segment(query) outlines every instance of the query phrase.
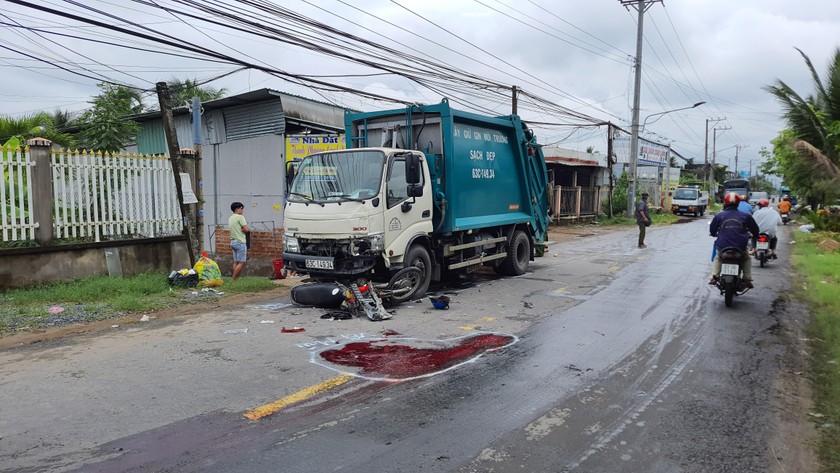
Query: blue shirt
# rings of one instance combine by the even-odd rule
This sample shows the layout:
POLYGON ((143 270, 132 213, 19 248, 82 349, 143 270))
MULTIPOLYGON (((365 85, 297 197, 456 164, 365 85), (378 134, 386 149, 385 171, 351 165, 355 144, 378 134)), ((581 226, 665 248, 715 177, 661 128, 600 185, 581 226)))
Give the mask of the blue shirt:
POLYGON ((757 224, 752 215, 740 211, 734 208, 728 208, 715 215, 710 225, 710 235, 717 237, 715 246, 720 249, 735 247, 745 251, 751 236, 757 238, 759 233, 759 229, 757 224))
POLYGON ((745 200, 741 200, 738 205, 737 210, 744 213, 749 214, 753 213, 752 212, 752 208, 750 204, 746 201, 745 200))

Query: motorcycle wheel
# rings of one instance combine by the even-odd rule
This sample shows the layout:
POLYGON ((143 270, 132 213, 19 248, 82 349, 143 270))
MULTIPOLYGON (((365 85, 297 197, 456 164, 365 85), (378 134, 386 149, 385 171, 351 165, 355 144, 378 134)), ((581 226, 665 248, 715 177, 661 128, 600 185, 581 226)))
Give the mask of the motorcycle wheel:
POLYGON ((765 253, 763 251, 759 256, 760 263, 760 267, 764 267, 767 260, 767 257, 765 253))
POLYGON ((725 295, 724 293, 725 301, 725 307, 732 307, 736 290, 735 288, 735 284, 731 284, 725 288, 725 295))

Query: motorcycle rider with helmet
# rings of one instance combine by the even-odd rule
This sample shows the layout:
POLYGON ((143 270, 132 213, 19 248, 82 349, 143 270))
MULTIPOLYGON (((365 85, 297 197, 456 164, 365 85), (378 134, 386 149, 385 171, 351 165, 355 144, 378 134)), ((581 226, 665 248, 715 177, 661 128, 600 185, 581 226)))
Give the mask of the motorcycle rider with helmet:
POLYGON ((790 201, 790 197, 788 195, 784 195, 778 205, 778 208, 779 212, 784 213, 789 213, 792 205, 790 201))
POLYGON ((715 215, 710 225, 710 235, 717 237, 715 244, 717 249, 713 265, 713 273, 709 285, 717 285, 721 270, 720 251, 726 248, 736 248, 740 249, 742 256, 740 264, 743 271, 743 285, 747 288, 753 288, 750 256, 746 250, 751 237, 758 238, 759 228, 753 216, 739 211, 737 207, 742 198, 736 193, 731 192, 724 195, 724 209, 715 215))
MULTIPOLYGON (((776 250, 777 244, 776 227, 783 223, 781 217, 777 211, 769 206, 769 199, 763 198, 758 201, 756 210, 752 215, 758 226, 760 233, 766 233, 770 239, 769 244, 772 259, 777 259, 776 250)), ((755 238, 752 243, 753 248, 755 248, 755 238)))

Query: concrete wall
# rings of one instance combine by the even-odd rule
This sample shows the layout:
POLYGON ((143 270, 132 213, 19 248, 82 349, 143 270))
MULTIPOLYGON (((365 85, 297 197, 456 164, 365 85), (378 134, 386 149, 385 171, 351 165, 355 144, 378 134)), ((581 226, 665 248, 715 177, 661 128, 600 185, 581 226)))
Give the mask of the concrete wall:
POLYGON ((164 238, 66 245, 38 248, 0 249, 0 290, 30 286, 51 282, 64 281, 94 276, 121 275, 128 276, 150 271, 168 271, 190 267, 186 241, 182 236, 164 238))

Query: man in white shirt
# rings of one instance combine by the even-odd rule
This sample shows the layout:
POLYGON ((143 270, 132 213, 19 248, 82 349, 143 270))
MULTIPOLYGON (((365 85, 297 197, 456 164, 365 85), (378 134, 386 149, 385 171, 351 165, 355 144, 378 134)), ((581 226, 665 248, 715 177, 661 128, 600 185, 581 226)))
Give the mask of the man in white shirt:
MULTIPOLYGON (((758 201, 755 211, 752 216, 758 225, 760 233, 765 233, 770 237, 769 247, 771 251, 772 258, 777 258, 776 251, 777 242, 776 231, 776 227, 782 224, 781 218, 778 212, 769 206, 769 199, 763 198, 758 201)), ((753 248, 755 248, 755 239, 753 242, 753 248)))

